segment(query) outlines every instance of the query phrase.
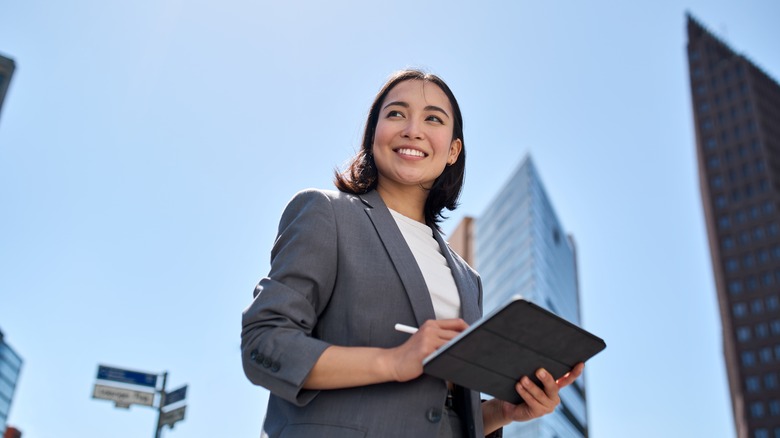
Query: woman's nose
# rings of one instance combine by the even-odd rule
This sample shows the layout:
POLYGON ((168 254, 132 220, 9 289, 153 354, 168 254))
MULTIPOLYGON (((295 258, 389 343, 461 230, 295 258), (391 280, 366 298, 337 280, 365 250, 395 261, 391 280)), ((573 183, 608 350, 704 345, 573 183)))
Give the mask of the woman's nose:
POLYGON ((409 120, 404 129, 402 133, 403 138, 407 138, 422 139, 424 135, 419 123, 413 120, 409 120))

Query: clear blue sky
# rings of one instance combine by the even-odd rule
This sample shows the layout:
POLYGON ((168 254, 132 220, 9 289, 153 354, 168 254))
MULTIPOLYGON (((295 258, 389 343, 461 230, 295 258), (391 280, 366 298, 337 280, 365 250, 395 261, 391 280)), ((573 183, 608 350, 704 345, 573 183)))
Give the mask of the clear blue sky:
POLYGON ((531 152, 562 223, 577 238, 584 326, 605 339, 609 347, 587 366, 590 429, 593 437, 734 436, 720 341, 720 327, 698 186, 685 53, 685 10, 690 11, 737 50, 748 55, 774 77, 780 76, 780 2, 734 1, 577 2, 487 1, 310 2, 141 0, 133 1, 0 1, 0 52, 15 59, 18 66, 0 117, 0 326, 25 362, 9 419, 30 437, 152 437, 156 413, 138 406, 126 411, 90 398, 98 363, 154 372, 170 371, 169 388, 189 383, 187 418, 165 437, 258 437, 268 393, 244 379, 239 358, 240 314, 250 301, 254 284, 265 274, 280 211, 295 191, 307 187, 331 187, 332 169, 346 161, 358 145, 363 119, 374 93, 393 69, 421 66, 446 78, 458 97, 464 112, 468 166, 462 206, 443 227, 451 231, 464 214, 479 215, 526 153, 531 152))

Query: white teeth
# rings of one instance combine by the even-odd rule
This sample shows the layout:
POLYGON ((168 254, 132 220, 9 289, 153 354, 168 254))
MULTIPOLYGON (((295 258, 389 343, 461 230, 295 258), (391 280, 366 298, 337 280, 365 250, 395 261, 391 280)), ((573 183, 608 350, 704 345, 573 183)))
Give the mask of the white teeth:
POLYGON ((417 150, 406 148, 402 148, 398 150, 398 153, 405 155, 415 156, 420 157, 425 157, 425 154, 422 152, 417 150))

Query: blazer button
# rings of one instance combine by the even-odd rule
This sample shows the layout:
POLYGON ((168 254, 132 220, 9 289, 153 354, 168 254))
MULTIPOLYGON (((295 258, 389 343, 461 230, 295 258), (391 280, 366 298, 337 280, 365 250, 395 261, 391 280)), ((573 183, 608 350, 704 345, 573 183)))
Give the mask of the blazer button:
POLYGON ((442 411, 439 409, 435 408, 431 408, 426 412, 426 416, 427 420, 433 423, 438 423, 441 419, 442 415, 442 411))
POLYGON ((280 370, 280 365, 278 362, 274 362, 271 367, 271 371, 274 372, 276 372, 280 370))
POLYGON ((252 359, 257 363, 261 365, 265 358, 265 357, 263 354, 259 353, 252 359))
POLYGON ((250 353, 250 358, 252 361, 256 360, 258 353, 256 349, 253 349, 250 353))
POLYGON ((262 362, 262 366, 266 368, 270 368, 272 364, 272 361, 270 357, 265 357, 263 361, 262 362))

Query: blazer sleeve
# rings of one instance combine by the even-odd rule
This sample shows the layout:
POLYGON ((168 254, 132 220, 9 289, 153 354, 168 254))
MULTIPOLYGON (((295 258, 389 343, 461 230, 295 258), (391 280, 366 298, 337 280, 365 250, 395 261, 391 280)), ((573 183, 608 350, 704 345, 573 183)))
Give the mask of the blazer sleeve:
POLYGON ((305 405, 317 395, 318 391, 302 389, 303 384, 317 360, 329 344, 312 336, 320 314, 328 303, 334 287, 337 269, 337 229, 331 200, 323 192, 308 190, 297 194, 287 205, 281 219, 276 240, 272 250, 270 273, 255 287, 253 303, 243 312, 241 339, 242 362, 244 371, 251 382, 269 389, 274 394, 299 406, 305 405))

